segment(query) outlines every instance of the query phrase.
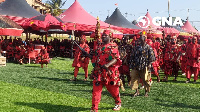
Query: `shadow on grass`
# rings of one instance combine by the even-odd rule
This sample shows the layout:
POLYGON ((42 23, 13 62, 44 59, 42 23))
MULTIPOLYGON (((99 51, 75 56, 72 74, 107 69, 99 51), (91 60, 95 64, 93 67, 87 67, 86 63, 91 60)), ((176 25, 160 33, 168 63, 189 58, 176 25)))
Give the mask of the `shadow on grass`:
POLYGON ((79 80, 75 81, 70 81, 66 83, 73 83, 75 87, 76 86, 93 86, 92 81, 86 81, 79 80))
POLYGON ((31 67, 36 68, 41 68, 41 66, 27 66, 27 65, 24 67, 28 67, 33 68, 31 67))
MULTIPOLYGON (((62 74, 60 75, 65 74, 70 75, 74 75, 74 72, 59 72, 56 74, 62 74)), ((83 73, 78 73, 78 77, 80 75, 86 75, 83 73)), ((88 73, 88 75, 89 75, 89 74, 88 73)))
POLYGON ((92 94, 92 90, 69 90, 72 91, 78 92, 82 92, 87 93, 85 92, 90 93, 92 94))
POLYGON ((177 78, 177 81, 172 80, 168 80, 168 82, 175 83, 185 83, 185 81, 179 81, 177 78))
POLYGON ((43 110, 45 112, 73 112, 84 111, 88 110, 89 112, 90 108, 76 107, 71 106, 59 105, 55 105, 48 103, 33 103, 19 102, 15 102, 16 105, 26 106, 31 107, 37 109, 43 110))
POLYGON ((64 79, 56 78, 42 77, 31 77, 34 78, 43 79, 55 81, 62 81, 68 83, 73 83, 75 87, 76 86, 92 86, 92 82, 91 81, 87 81, 79 80, 79 79, 76 81, 72 81, 69 79, 64 79))
POLYGON ((56 81, 69 81, 71 80, 65 79, 55 78, 43 77, 31 77, 33 78, 44 79, 56 81))
POLYGON ((65 72, 59 72, 56 74, 62 74, 60 75, 65 74, 73 75, 72 71, 71 73, 65 72))
POLYGON ((133 92, 131 93, 132 92, 128 93, 122 93, 121 91, 120 95, 123 96, 129 96, 131 99, 133 96, 133 92))
POLYGON ((66 58, 57 57, 56 59, 59 60, 66 60, 66 58))
MULTIPOLYGON (((184 103, 180 103, 167 100, 169 101, 166 102, 170 102, 170 104, 158 103, 156 104, 166 107, 179 108, 185 108, 190 109, 188 108, 192 109, 196 109, 199 110, 200 109, 200 105, 195 105, 197 106, 193 105, 189 105, 184 103)), ((164 102, 164 101, 159 99, 155 99, 155 101, 157 101, 164 102)))

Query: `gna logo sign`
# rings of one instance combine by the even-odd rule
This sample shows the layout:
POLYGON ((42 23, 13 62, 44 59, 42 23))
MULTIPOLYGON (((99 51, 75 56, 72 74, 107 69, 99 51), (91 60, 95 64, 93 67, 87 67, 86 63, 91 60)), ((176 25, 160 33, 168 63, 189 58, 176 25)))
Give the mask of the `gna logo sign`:
MULTIPOLYGON (((176 20, 172 21, 172 17, 167 17, 169 18, 163 17, 155 17, 152 19, 152 23, 156 26, 165 26, 165 24, 169 25, 170 26, 177 26, 178 25, 183 26, 183 23, 181 18, 179 17, 175 17, 175 19, 176 20)), ((151 22, 149 18, 145 16, 140 16, 137 20, 138 26, 140 26, 142 28, 146 28, 150 26, 150 22, 151 22)))

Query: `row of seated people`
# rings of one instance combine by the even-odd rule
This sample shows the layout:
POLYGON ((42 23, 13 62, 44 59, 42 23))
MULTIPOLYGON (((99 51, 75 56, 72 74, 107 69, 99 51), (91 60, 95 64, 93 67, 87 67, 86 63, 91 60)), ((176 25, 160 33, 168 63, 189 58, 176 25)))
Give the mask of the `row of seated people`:
POLYGON ((21 64, 33 62, 34 63, 38 63, 36 64, 40 63, 42 68, 43 68, 43 64, 46 64, 46 67, 48 63, 50 63, 51 58, 49 58, 49 53, 47 53, 47 49, 42 45, 38 46, 34 48, 35 47, 28 47, 23 45, 14 47, 10 45, 8 45, 6 51, 6 55, 4 56, 6 56, 8 60, 17 62, 17 63, 21 64))
POLYGON ((24 41, 23 42, 21 38, 13 39, 8 39, 4 38, 6 39, 0 39, 2 51, 7 51, 8 58, 12 58, 11 59, 17 54, 19 54, 20 51, 25 51, 22 49, 26 49, 25 52, 21 52, 25 55, 34 49, 34 47, 36 44, 43 45, 47 45, 47 51, 52 59, 53 56, 54 57, 70 57, 71 47, 71 42, 70 42, 67 40, 63 40, 61 41, 57 39, 53 39, 55 40, 48 42, 50 43, 45 44, 45 42, 40 39, 35 40, 33 41, 30 39, 28 39, 24 41))
MULTIPOLYGON (((7 59, 11 61, 15 61, 19 63, 28 63, 29 61, 29 54, 34 51, 36 56, 37 55, 39 54, 39 51, 34 49, 36 45, 41 45, 46 46, 44 45, 48 46, 46 47, 47 53, 48 53, 50 58, 57 57, 65 57, 72 58, 72 51, 74 52, 77 47, 75 44, 72 50, 72 44, 71 40, 65 39, 59 40, 61 39, 56 39, 56 38, 52 40, 46 44, 42 39, 36 38, 34 40, 30 39, 26 39, 24 42, 21 38, 17 38, 11 39, 13 38, 8 39, 6 38, 4 39, 2 38, 0 39, 2 51, 6 51, 6 55, 7 59)), ((86 43, 88 44, 90 48, 93 48, 93 40, 91 40, 86 43)), ((78 41, 77 43, 79 44, 78 41)), ((91 50, 92 52, 92 49, 91 50)))

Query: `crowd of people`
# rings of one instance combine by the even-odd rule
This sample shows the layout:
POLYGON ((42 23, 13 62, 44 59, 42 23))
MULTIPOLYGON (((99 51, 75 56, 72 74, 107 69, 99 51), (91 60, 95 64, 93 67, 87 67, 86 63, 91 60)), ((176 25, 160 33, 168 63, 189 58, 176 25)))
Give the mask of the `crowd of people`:
POLYGON ((128 86, 130 86, 132 90, 136 90, 133 96, 135 97, 139 95, 139 82, 144 86, 145 94, 144 96, 147 97, 152 83, 153 82, 151 76, 153 73, 157 78, 157 82, 163 81, 167 83, 169 75, 174 77, 173 82, 178 80, 179 71, 186 75, 186 83, 189 83, 192 75, 194 75, 194 79, 193 83, 196 83, 199 75, 200 55, 200 41, 196 36, 192 36, 187 39, 180 40, 175 36, 168 35, 162 38, 147 37, 147 35, 141 35, 140 38, 133 37, 131 43, 128 36, 124 36, 120 43, 118 41, 114 42, 111 35, 110 31, 105 30, 100 39, 96 39, 90 46, 87 45, 83 35, 80 45, 83 49, 77 49, 73 65, 75 68, 73 81, 76 81, 77 79, 78 68, 82 67, 85 72, 85 81, 87 80, 88 76, 87 66, 89 62, 89 58, 85 54, 85 52, 92 55, 92 59, 91 61, 94 68, 91 74, 90 78, 93 79, 93 90, 92 105, 91 112, 98 112, 98 105, 101 98, 101 94, 102 88, 104 85, 113 97, 115 101, 115 106, 112 110, 120 110, 121 105, 121 101, 119 93, 119 86, 124 90, 123 86, 125 86, 125 77, 127 77, 128 86), (162 78, 159 77, 160 70, 164 71, 165 76, 162 78))
MULTIPOLYGON (((18 37, 12 37, 8 38, 6 35, 5 37, 1 36, 0 40, 1 46, 1 53, 6 56, 8 62, 9 61, 14 61, 14 62, 22 64, 23 63, 28 63, 28 58, 30 53, 35 49, 36 49, 36 46, 39 45, 45 46, 46 51, 47 49, 47 53, 48 53, 50 58, 57 57, 64 57, 69 58, 73 58, 75 57, 71 54, 75 54, 76 48, 77 46, 74 45, 72 49, 72 43, 71 39, 60 39, 54 38, 52 41, 52 39, 48 42, 46 44, 44 40, 40 38, 28 39, 22 40, 22 38, 18 37)), ((91 49, 93 45, 93 40, 91 40, 86 42, 90 47, 91 49)), ((76 42, 79 43, 79 41, 76 42)))
POLYGON ((47 43, 38 38, 33 40, 29 39, 24 40, 15 37, 14 39, 5 37, 0 39, 1 47, 1 52, 2 50, 9 61, 14 61, 21 64, 28 63, 29 58, 29 54, 34 51, 36 45, 41 45, 46 46, 41 48, 40 52, 38 52, 35 62, 41 64, 42 68, 44 63, 47 65, 50 61, 50 57, 55 57, 59 56, 64 57, 71 57, 74 53, 74 60, 72 66, 75 67, 74 73, 74 77, 73 81, 77 81, 77 77, 80 66, 84 69, 85 73, 85 77, 84 81, 88 81, 88 66, 90 58, 94 68, 91 74, 90 78, 93 79, 93 89, 92 106, 91 110, 97 112, 99 103, 101 98, 102 87, 106 86, 107 90, 110 92, 114 99, 116 104, 113 110, 120 110, 121 105, 121 101, 119 93, 120 85, 123 91, 126 84, 125 77, 127 78, 128 86, 130 86, 132 90, 136 90, 133 96, 135 97, 139 95, 139 91, 138 87, 140 82, 144 87, 145 93, 144 97, 148 97, 148 92, 150 92, 150 88, 152 83, 151 74, 155 75, 157 78, 157 82, 163 81, 167 82, 169 76, 174 76, 173 82, 178 80, 179 71, 186 75, 186 83, 191 82, 191 76, 194 75, 194 84, 198 80, 200 63, 200 40, 196 36, 192 36, 187 39, 180 40, 175 36, 168 35, 162 38, 147 37, 147 35, 143 34, 137 39, 135 35, 131 40, 128 36, 124 36, 121 41, 113 41, 111 30, 105 30, 103 34, 98 38, 92 40, 88 42, 85 36, 80 37, 79 41, 75 41, 81 46, 74 45, 73 41, 66 39, 61 40, 57 39, 52 40, 47 43), (164 71, 165 76, 161 79, 159 75, 160 70, 164 71))
POLYGON ((30 39, 23 40, 19 37, 20 38, 13 37, 15 38, 10 37, 9 40, 6 35, 4 39, 3 36, 0 40, 1 44, 1 51, 6 51, 6 55, 7 59, 11 61, 15 61, 17 62, 18 57, 21 58, 23 57, 24 61, 25 64, 27 60, 25 59, 27 58, 29 53, 34 50, 36 45, 41 45, 45 46, 46 45, 46 49, 49 54, 50 57, 55 57, 59 56, 64 57, 70 57, 69 52, 71 48, 71 42, 66 39, 60 40, 56 39, 52 40, 46 44, 42 39, 38 38, 34 38, 34 40, 30 39))

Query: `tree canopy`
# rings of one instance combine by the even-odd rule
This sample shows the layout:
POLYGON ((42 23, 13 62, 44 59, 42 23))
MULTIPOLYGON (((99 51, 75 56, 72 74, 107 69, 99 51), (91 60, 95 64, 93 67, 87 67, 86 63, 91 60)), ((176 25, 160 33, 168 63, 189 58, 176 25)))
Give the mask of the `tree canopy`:
POLYGON ((51 6, 51 13, 55 16, 57 16, 61 14, 62 12, 61 8, 64 6, 67 0, 47 0, 46 2, 46 6, 47 4, 50 8, 51 6))

